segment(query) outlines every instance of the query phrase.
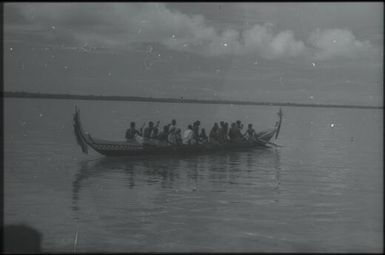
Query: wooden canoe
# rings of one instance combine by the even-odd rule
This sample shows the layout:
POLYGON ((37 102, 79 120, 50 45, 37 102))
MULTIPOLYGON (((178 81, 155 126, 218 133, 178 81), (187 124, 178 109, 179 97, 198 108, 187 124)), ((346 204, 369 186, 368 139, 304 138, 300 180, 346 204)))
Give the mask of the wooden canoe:
POLYGON ((275 145, 270 141, 275 135, 275 139, 277 139, 280 130, 282 119, 282 112, 280 108, 278 115, 279 118, 274 127, 271 129, 259 132, 256 141, 230 142, 223 144, 215 144, 211 143, 186 145, 185 144, 179 145, 155 145, 156 143, 144 140, 144 142, 140 143, 136 142, 132 143, 124 141, 118 142, 99 139, 94 138, 88 133, 83 130, 80 119, 80 110, 76 107, 73 117, 74 123, 73 122, 75 136, 78 143, 84 153, 88 153, 88 147, 90 147, 97 152, 106 156, 130 156, 153 155, 172 154, 170 155, 180 154, 207 153, 221 151, 235 151, 256 148, 262 148, 271 147, 268 145, 275 145))

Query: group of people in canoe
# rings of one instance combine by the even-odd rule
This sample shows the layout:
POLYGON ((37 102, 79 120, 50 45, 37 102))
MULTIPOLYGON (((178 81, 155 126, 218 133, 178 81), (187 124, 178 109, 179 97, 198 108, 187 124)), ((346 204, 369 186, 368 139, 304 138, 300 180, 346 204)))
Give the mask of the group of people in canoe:
POLYGON ((160 122, 159 121, 155 124, 151 120, 146 127, 142 126, 138 131, 136 128, 136 123, 131 121, 130 128, 126 130, 125 137, 128 142, 136 142, 139 140, 145 141, 148 143, 152 143, 169 145, 194 144, 203 144, 207 143, 222 144, 232 142, 259 141, 258 135, 253 128, 252 124, 248 124, 248 127, 244 133, 242 132, 243 124, 239 120, 230 124, 229 128, 229 123, 222 121, 213 125, 208 135, 207 134, 205 128, 200 128, 200 121, 198 120, 191 124, 189 124, 182 134, 182 130, 177 127, 176 120, 174 119, 168 124, 163 126, 161 131, 159 127, 160 122))

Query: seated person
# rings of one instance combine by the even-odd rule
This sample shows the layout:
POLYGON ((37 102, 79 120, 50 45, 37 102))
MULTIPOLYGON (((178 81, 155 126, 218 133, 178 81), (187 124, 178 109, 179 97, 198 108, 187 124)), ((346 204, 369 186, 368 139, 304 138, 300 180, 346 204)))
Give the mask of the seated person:
POLYGON ((255 134, 256 134, 254 128, 253 130, 252 124, 248 124, 248 128, 245 133, 244 136, 244 138, 245 136, 247 140, 254 140, 255 134))
POLYGON ((127 142, 131 142, 135 141, 135 136, 137 135, 141 136, 141 133, 137 130, 136 130, 135 126, 135 122, 131 122, 130 124, 130 128, 126 130, 125 137, 127 141, 127 142))
POLYGON ((229 140, 228 133, 229 135, 229 123, 225 122, 224 125, 224 138, 225 142, 228 142, 229 140))
POLYGON ((208 135, 207 137, 204 127, 203 129, 202 127, 201 132, 199 135, 199 139, 200 143, 207 143, 208 141, 208 135))
POLYGON ((224 121, 221 121, 220 124, 220 126, 218 130, 218 138, 220 143, 226 143, 227 141, 227 131, 226 126, 224 121))
POLYGON ((218 123, 215 123, 210 132, 209 137, 209 142, 212 143, 219 143, 219 138, 218 134, 219 134, 218 130, 219 128, 218 123))
POLYGON ((151 134, 153 130, 154 126, 153 127, 153 123, 154 122, 150 121, 148 127, 145 128, 143 133, 143 137, 146 138, 151 138, 151 134))
POLYGON ((177 128, 175 134, 175 141, 177 145, 181 145, 183 143, 182 139, 181 130, 180 128, 177 128))
POLYGON ((168 143, 169 127, 167 124, 165 127, 164 125, 162 132, 159 134, 158 139, 162 142, 168 143))
POLYGON ((156 126, 152 129, 151 138, 153 139, 157 139, 159 134, 159 130, 158 127, 160 122, 158 120, 156 126))
POLYGON ((233 123, 231 123, 231 126, 229 132, 229 137, 230 141, 233 141, 235 139, 236 135, 236 131, 235 128, 236 130, 236 125, 233 121, 233 123))
POLYGON ((232 123, 232 128, 231 126, 229 137, 230 135, 230 141, 235 142, 241 142, 245 140, 241 132, 242 125, 241 127, 240 121, 237 121, 237 123, 232 123))
POLYGON ((191 144, 192 142, 193 134, 192 125, 188 125, 188 128, 184 131, 183 136, 183 144, 191 144))
POLYGON ((174 119, 172 119, 171 123, 167 125, 169 125, 169 131, 172 132, 170 131, 175 131, 176 129, 176 120, 174 119))

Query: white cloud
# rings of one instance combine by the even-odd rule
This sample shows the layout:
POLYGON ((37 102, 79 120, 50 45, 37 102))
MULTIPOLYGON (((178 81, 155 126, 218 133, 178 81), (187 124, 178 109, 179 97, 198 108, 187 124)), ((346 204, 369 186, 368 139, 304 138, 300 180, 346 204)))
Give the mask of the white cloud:
POLYGON ((368 53, 372 48, 372 46, 368 40, 362 41, 357 40, 351 31, 344 29, 326 29, 324 30, 316 29, 316 31, 312 32, 310 36, 308 41, 314 48, 314 58, 321 60, 326 60, 338 57, 354 58, 362 54, 368 53))
MULTIPOLYGON (((47 30, 47 38, 71 38, 80 44, 86 43, 90 45, 109 47, 118 47, 125 48, 134 42, 153 42, 160 43, 173 50, 190 51, 210 56, 229 55, 253 55, 267 59, 274 59, 299 56, 309 51, 304 42, 296 39, 293 32, 289 30, 281 31, 275 31, 270 23, 257 24, 247 29, 236 29, 223 27, 221 31, 208 24, 202 15, 188 15, 178 11, 169 9, 162 3, 34 3, 11 4, 17 7, 26 19, 36 25, 37 29, 47 30), (55 26, 55 32, 50 31, 51 26, 55 26)), ((308 42, 311 46, 310 50, 317 59, 324 60, 336 57, 344 57, 355 56, 360 52, 364 52, 371 47, 369 41, 358 41, 350 31, 338 29, 318 30, 311 33, 308 42)))
MULTIPOLYGON (((86 43, 100 46, 115 47, 128 47, 131 42, 158 42, 174 50, 191 51, 213 56, 222 55, 239 55, 254 54, 271 59, 299 55, 304 48, 303 42, 296 41, 291 31, 285 31, 274 34, 269 24, 256 25, 250 29, 241 31, 228 28, 219 33, 214 27, 209 26, 202 15, 187 15, 177 11, 168 9, 163 3, 137 3, 133 4, 111 3, 85 3, 81 4, 75 3, 25 3, 12 5, 17 6, 26 19, 35 24, 39 30, 55 26, 55 34, 65 34, 82 44, 86 43)), ((50 31, 46 38, 52 38, 52 31, 50 31)))

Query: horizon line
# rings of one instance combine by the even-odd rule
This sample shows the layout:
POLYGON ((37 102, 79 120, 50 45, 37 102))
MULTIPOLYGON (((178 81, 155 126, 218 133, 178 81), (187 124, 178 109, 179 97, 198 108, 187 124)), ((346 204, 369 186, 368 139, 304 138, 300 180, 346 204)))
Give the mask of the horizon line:
POLYGON ((373 109, 382 109, 384 106, 356 105, 345 105, 329 104, 307 103, 293 103, 287 102, 283 103, 275 102, 268 102, 246 101, 226 99, 206 99, 176 98, 160 98, 137 96, 118 96, 96 95, 87 95, 55 93, 27 92, 19 91, 2 91, 3 97, 18 98, 29 98, 52 99, 67 99, 84 100, 107 101, 129 101, 150 102, 173 103, 192 103, 215 104, 222 104, 245 105, 257 105, 280 106, 303 107, 317 107, 340 108, 350 108, 373 109))

